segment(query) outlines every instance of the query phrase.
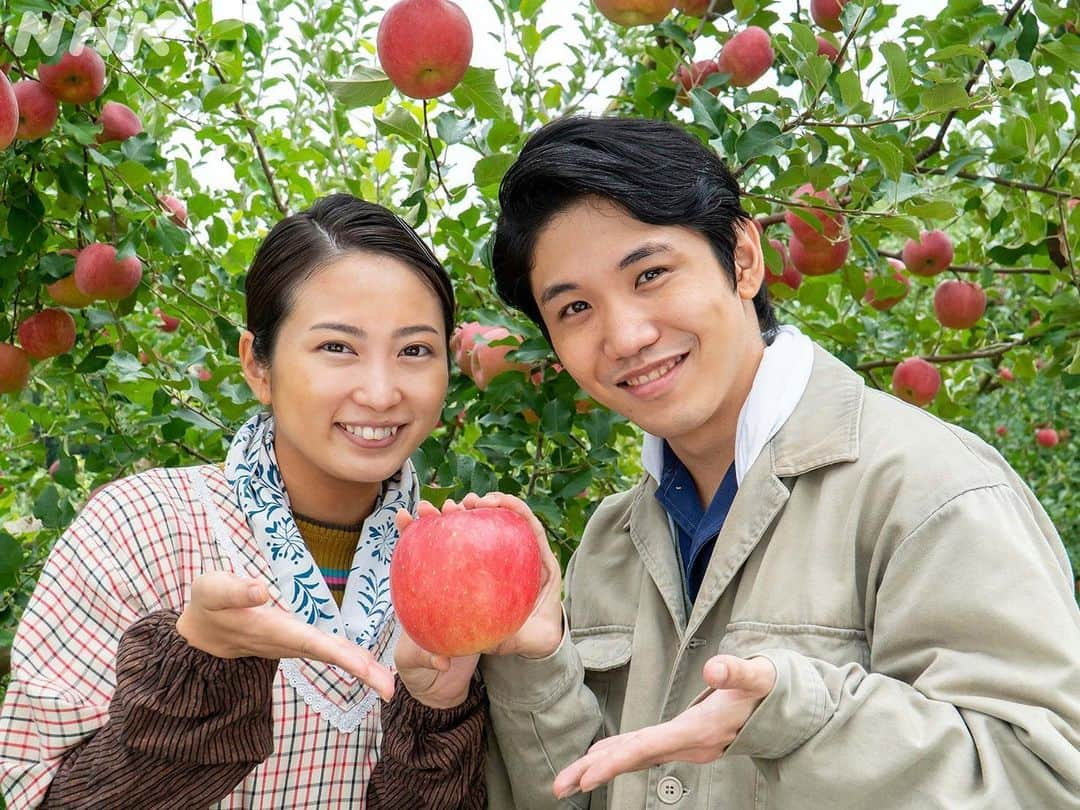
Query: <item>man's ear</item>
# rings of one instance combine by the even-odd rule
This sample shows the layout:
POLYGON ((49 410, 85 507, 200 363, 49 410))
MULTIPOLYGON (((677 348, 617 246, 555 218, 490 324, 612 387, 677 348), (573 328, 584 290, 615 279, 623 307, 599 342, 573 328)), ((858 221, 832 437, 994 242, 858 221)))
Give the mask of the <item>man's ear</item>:
POLYGON ((763 281, 765 270, 765 263, 758 230, 752 219, 736 222, 736 244, 734 254, 736 277, 736 289, 743 300, 751 300, 758 292, 763 281))
POLYGON ((245 378, 251 390, 262 404, 269 406, 271 402, 271 391, 270 370, 268 366, 264 366, 256 359, 253 346, 254 342, 254 334, 248 330, 244 330, 239 337, 238 350, 242 370, 245 378))

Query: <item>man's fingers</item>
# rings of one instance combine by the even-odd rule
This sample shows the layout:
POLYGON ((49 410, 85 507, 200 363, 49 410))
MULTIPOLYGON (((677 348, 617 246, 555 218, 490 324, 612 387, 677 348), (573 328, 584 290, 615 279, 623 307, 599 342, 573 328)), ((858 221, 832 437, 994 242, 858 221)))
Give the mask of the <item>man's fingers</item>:
POLYGON ((769 659, 762 657, 746 659, 728 655, 717 655, 706 662, 703 671, 703 676, 707 685, 715 689, 739 690, 762 697, 770 693, 776 681, 775 668, 769 659))
POLYGON ((259 581, 222 571, 216 571, 207 573, 195 579, 192 585, 192 601, 207 610, 242 609, 256 607, 265 603, 270 596, 265 585, 259 581))
POLYGON ((403 532, 414 520, 411 514, 406 509, 399 509, 394 516, 395 525, 399 534, 403 532))

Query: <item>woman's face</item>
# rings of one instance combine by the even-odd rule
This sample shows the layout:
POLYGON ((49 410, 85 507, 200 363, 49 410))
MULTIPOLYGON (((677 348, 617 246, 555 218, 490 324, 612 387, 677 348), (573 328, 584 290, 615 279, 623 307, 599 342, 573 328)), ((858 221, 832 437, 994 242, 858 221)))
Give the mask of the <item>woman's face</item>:
POLYGON ((356 252, 338 257, 296 288, 289 312, 281 323, 268 369, 250 358, 250 332, 241 340, 241 355, 247 378, 258 398, 272 409, 276 426, 275 451, 292 499, 298 486, 324 497, 355 491, 356 485, 378 483, 395 473, 437 424, 448 385, 447 340, 439 299, 417 271, 399 260, 379 254, 356 252))

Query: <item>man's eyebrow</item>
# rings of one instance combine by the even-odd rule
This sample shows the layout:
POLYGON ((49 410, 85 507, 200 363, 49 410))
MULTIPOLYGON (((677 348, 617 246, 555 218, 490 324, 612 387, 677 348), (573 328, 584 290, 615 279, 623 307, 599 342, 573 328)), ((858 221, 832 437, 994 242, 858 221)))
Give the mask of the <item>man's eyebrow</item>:
POLYGON ((540 304, 541 306, 545 305, 555 298, 565 293, 580 289, 578 284, 567 282, 552 285, 545 289, 541 295, 540 304))
MULTIPOLYGON (((363 329, 350 324, 330 322, 320 322, 311 327, 311 331, 320 329, 343 332, 359 339, 365 339, 367 335, 363 329)), ((428 324, 417 324, 399 328, 393 332, 393 337, 404 337, 424 333, 438 334, 438 329, 428 324)))
POLYGON ((639 247, 627 254, 618 264, 618 269, 622 270, 642 260, 658 253, 671 252, 673 247, 670 244, 662 242, 650 242, 639 247))

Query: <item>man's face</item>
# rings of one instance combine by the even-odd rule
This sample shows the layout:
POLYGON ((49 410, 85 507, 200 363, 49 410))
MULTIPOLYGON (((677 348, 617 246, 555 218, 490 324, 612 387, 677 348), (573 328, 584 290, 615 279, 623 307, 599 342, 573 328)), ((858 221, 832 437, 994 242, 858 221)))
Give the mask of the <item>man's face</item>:
POLYGON ((606 200, 586 199, 553 218, 539 234, 534 252, 530 285, 560 361, 589 395, 654 434, 667 439, 678 454, 681 448, 694 452, 733 442, 738 413, 748 392, 764 347, 752 301, 761 283, 764 266, 755 228, 740 228, 736 259, 737 284, 734 288, 706 238, 690 228, 645 224, 606 200))

